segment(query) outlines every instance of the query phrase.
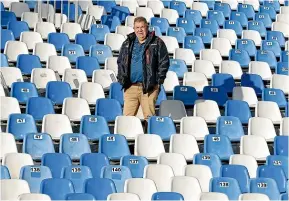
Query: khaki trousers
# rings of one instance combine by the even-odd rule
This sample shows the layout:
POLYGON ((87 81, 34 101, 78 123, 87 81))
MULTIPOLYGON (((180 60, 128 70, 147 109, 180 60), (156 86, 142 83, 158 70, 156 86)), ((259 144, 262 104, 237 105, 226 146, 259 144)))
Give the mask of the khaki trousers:
POLYGON ((131 87, 124 91, 124 110, 123 112, 125 116, 134 116, 137 114, 140 104, 143 112, 143 115, 146 120, 151 116, 155 115, 155 105, 159 92, 159 87, 155 86, 157 87, 153 91, 149 93, 143 94, 143 90, 142 85, 132 85, 131 87))

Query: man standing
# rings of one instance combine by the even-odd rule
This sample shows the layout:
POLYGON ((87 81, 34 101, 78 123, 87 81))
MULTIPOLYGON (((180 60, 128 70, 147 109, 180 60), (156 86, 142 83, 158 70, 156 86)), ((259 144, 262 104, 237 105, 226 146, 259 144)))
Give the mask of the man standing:
POLYGON ((169 55, 166 46, 163 41, 152 32, 148 32, 148 23, 144 17, 137 17, 134 21, 134 33, 129 34, 127 38, 122 45, 118 59, 118 81, 123 86, 124 92, 124 115, 129 116, 136 116, 140 104, 141 105, 143 113, 145 119, 147 119, 151 116, 155 115, 155 105, 159 92, 161 83, 162 85, 169 67, 169 55))

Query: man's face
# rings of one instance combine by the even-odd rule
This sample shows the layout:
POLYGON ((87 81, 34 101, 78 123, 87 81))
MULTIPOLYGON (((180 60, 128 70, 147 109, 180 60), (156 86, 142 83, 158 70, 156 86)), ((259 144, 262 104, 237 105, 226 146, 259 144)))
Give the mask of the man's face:
POLYGON ((134 25, 134 30, 137 37, 140 41, 142 41, 146 39, 148 31, 148 27, 147 24, 146 24, 143 22, 135 22, 134 25))

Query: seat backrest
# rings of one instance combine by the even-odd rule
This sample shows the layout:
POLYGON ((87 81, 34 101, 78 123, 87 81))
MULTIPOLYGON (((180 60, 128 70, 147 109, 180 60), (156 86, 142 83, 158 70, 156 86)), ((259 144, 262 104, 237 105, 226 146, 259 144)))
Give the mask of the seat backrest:
POLYGON ((242 201, 257 200, 268 201, 270 200, 268 196, 266 194, 256 193, 248 193, 240 195, 239 200, 242 201))
POLYGON ((148 130, 147 132, 151 134, 156 134, 161 136, 163 140, 169 140, 171 135, 176 133, 175 125, 174 125, 173 121, 170 117, 152 116, 154 117, 150 117, 148 123, 148 130))
POLYGON ((117 100, 113 99, 109 99, 101 98, 96 101, 95 112, 96 110, 95 115, 102 116, 106 119, 106 121, 110 122, 111 121, 115 121, 117 116, 121 116, 122 114, 122 109, 120 104, 117 100))
POLYGON ((257 105, 255 109, 255 116, 258 117, 262 117, 270 119, 274 124, 278 124, 282 121, 282 117, 280 111, 280 110, 276 102, 266 101, 258 101, 257 105), (268 113, 268 108, 271 111, 269 112, 268 113))
POLYGON ((147 164, 148 166, 148 161, 145 157, 141 156, 127 155, 128 156, 123 156, 120 160, 120 164, 121 166, 125 166, 129 168, 131 172, 132 177, 135 178, 143 178, 144 169, 147 164))
POLYGON ((128 193, 133 193, 138 195, 141 201, 142 200, 146 200, 151 199, 152 195, 156 192, 157 192, 157 189, 155 184, 153 180, 142 178, 134 178, 126 180, 125 184, 124 191, 128 193), (145 185, 145 189, 144 187, 145 185))
POLYGON ((270 178, 257 178, 255 179, 251 179, 250 182, 250 192, 253 193, 258 193, 267 195, 270 199, 271 200, 276 200, 280 199, 280 195, 277 184, 274 179, 270 178))
POLYGON ((105 166, 109 165, 109 161, 106 155, 105 155, 101 153, 86 153, 82 155, 81 156, 80 161, 80 165, 89 167, 91 171, 93 177, 96 178, 100 178, 101 176, 101 169, 105 166))
POLYGON ((110 47, 106 45, 103 45, 97 44, 92 46, 91 45, 89 56, 94 57, 96 57, 97 58, 99 63, 102 64, 106 63, 105 62, 105 59, 109 57, 110 57, 114 56, 112 55, 112 51, 110 47))
POLYGON ((56 81, 56 76, 53 70, 49 69, 46 69, 36 68, 32 70, 31 77, 31 82, 34 83, 37 89, 45 89, 48 82, 52 81, 56 81))
POLYGON ((195 164, 206 165, 210 167, 213 177, 219 177, 221 176, 220 171, 220 169, 222 165, 220 158, 216 154, 212 153, 199 153, 194 155, 193 162, 195 164))
POLYGON ((16 67, 20 68, 21 72, 25 75, 30 75, 33 69, 36 68, 42 68, 41 63, 39 57, 35 55, 22 54, 17 57, 17 62, 16 67))
POLYGON ((213 178, 210 182, 210 191, 213 192, 218 192, 226 194, 230 200, 236 200, 238 199, 241 192, 238 182, 236 179, 227 177, 215 177, 217 178, 213 178))
POLYGON ((95 104, 97 99, 101 98, 105 98, 105 95, 103 89, 101 85, 97 83, 87 82, 82 82, 80 85, 78 92, 78 97, 81 98, 85 99, 90 104, 95 104))
POLYGON ((239 141, 240 139, 244 134, 244 132, 241 121, 236 117, 230 116, 222 116, 218 118, 216 126, 216 134, 225 135, 229 137, 231 141, 239 141))
POLYGON ((194 87, 188 86, 175 86, 174 88, 173 95, 173 99, 176 100, 182 101, 185 106, 190 106, 194 105, 195 101, 196 100, 198 99, 198 95, 196 89, 194 87))
POLYGON ((262 160, 267 157, 270 153, 266 141, 263 137, 254 135, 249 135, 251 136, 244 136, 241 138, 240 145, 240 153, 243 154, 250 155, 256 158, 256 159, 260 159, 262 160))
POLYGON ((96 44, 97 42, 94 35, 90 34, 87 34, 80 33, 76 34, 75 39, 75 43, 81 45, 84 51, 87 52, 89 51, 91 46, 96 44))
POLYGON ((26 113, 32 115, 34 119, 34 120, 38 121, 43 119, 44 115, 49 114, 53 114, 55 113, 53 105, 50 99, 42 97, 31 97, 30 99, 29 97, 27 104, 26 113))
POLYGON ((89 178, 91 179, 87 179, 84 186, 85 190, 85 193, 89 193, 93 195, 97 200, 106 200, 108 195, 112 193, 116 193, 116 188, 114 183, 111 179, 103 178, 89 178))
POLYGON ((57 51, 61 51, 63 46, 70 43, 68 35, 64 33, 49 33, 48 36, 47 42, 54 45, 57 51))
POLYGON ((93 57, 83 56, 78 56, 76 60, 76 68, 78 69, 82 69, 86 73, 87 77, 92 77, 94 69, 95 70, 100 69, 100 66, 97 58, 93 57))
MULTIPOLYGON (((17 200, 19 195, 23 194, 30 193, 29 185, 28 184, 25 180, 15 179, 2 179, 4 180, 0 180, 1 190, 1 200, 17 200)), ((2 11, 1 12, 2 14, 2 11)))
POLYGON ((82 116, 91 114, 88 103, 87 102, 85 99, 77 98, 65 98, 63 102, 64 104, 62 110, 62 114, 64 114, 68 116, 70 120, 75 121, 80 121, 82 117, 82 116), (76 107, 77 105, 77 109, 76 107))
POLYGON ((11 96, 17 98, 18 102, 24 104, 22 103, 26 103, 30 97, 38 97, 38 93, 36 87, 33 83, 25 82, 13 82, 11 88, 11 96))
POLYGON ((11 178, 10 175, 8 168, 6 166, 0 165, 0 174, 1 172, 0 177, 1 180, 6 179, 10 179, 11 178))
POLYGON ((225 109, 225 115, 228 116, 232 116, 236 117, 240 119, 241 123, 248 123, 249 118, 251 118, 251 114, 249 106, 247 102, 238 100, 229 100, 226 102, 225 109))
POLYGON ((159 115, 162 116, 168 116, 172 118, 174 120, 179 120, 187 115, 186 112, 184 105, 181 101, 175 100, 165 100, 161 102, 159 115))
POLYGON ((58 104, 62 105, 65 98, 72 97, 72 91, 70 85, 66 82, 55 81, 51 81, 47 83, 46 90, 46 97, 50 99, 53 103, 54 104, 58 104))
POLYGON ((228 96, 226 91, 223 87, 209 86, 205 86, 203 89, 203 98, 206 100, 212 100, 216 102, 217 102, 218 106, 223 106, 226 102, 228 100, 228 96))
POLYGON ((289 136, 276 136, 274 139, 274 153, 275 155, 279 155, 288 156, 288 148, 287 150, 288 144, 289 136))
POLYGON ((206 122, 216 122, 218 117, 221 116, 219 108, 216 102, 212 100, 198 100, 195 102, 194 109, 194 116, 198 116, 204 118, 206 122))
POLYGON ((66 195, 66 200, 87 200, 94 201, 95 199, 93 195, 88 193, 70 193, 66 195))
POLYGON ((77 44, 65 44, 62 49, 62 51, 61 55, 64 56, 68 57, 69 61, 72 62, 76 62, 77 58, 77 57, 81 56, 85 56, 83 47, 81 45, 77 44))

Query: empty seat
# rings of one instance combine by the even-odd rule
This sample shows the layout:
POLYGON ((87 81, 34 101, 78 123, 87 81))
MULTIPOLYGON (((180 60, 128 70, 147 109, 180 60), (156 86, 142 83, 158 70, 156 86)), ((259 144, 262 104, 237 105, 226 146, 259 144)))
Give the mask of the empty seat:
POLYGON ((9 133, 4 133, 2 132, 0 136, 1 142, 0 140, 1 145, 1 149, 0 158, 1 160, 6 154, 11 153, 17 153, 18 151, 16 145, 15 139, 13 135, 9 133))
POLYGON ((276 132, 275 131, 274 126, 271 120, 266 118, 258 117, 252 117, 254 118, 250 118, 249 123, 248 131, 248 135, 256 135, 264 137, 267 141, 273 141, 274 137, 276 136, 276 132))
POLYGON ((217 2, 214 3, 214 10, 222 11, 224 15, 225 18, 229 18, 230 17, 231 9, 235 9, 236 11, 237 6, 236 4, 236 7, 235 7, 229 4, 230 3, 234 3, 234 1, 230 1, 229 3, 224 1, 223 3, 217 2))
POLYGON ((240 141, 240 139, 244 134, 244 132, 241 121, 236 117, 232 116, 221 116, 217 119, 216 128, 216 134, 224 135, 228 136, 231 141, 240 141))
POLYGON ((100 69, 100 68, 97 58, 94 57, 80 56, 78 58, 77 56, 76 63, 76 68, 79 69, 84 70, 85 74, 86 72, 87 77, 92 77, 94 69, 95 70, 100 69))
POLYGON ((200 28, 208 28, 211 32, 213 36, 216 36, 217 34, 218 28, 219 30, 219 25, 217 21, 218 20, 212 19, 213 20, 206 19, 202 19, 201 22, 200 28))
POLYGON ((241 67, 248 67, 248 66, 251 61, 250 57, 247 51, 246 50, 238 49, 232 49, 230 52, 230 54, 229 59, 235 61, 237 61, 241 67))
POLYGON ((173 192, 156 192, 158 193, 154 193, 152 196, 152 200, 184 200, 183 196, 179 193, 173 192))
POLYGON ((116 74, 118 74, 118 68, 117 59, 119 58, 115 57, 108 57, 105 61, 105 69, 107 70, 111 70, 116 74))
POLYGON ((241 194, 239 198, 240 201, 247 201, 251 200, 262 201, 268 201, 270 200, 268 196, 266 194, 256 193, 248 193, 244 194, 241 194))
POLYGON ((198 92, 202 92, 204 87, 207 86, 208 86, 208 81, 206 76, 204 75, 206 74, 195 72, 187 72, 184 74, 184 78, 183 83, 185 86, 190 86, 195 88, 198 92))
POLYGON ((117 26, 121 25, 121 22, 118 16, 108 15, 102 15, 101 18, 101 24, 107 25, 109 27, 110 31, 111 32, 115 32, 117 26))
MULTIPOLYGON (((288 178, 288 158, 287 156, 275 155, 271 155, 266 158, 266 165, 268 166, 277 167, 281 167, 285 174, 286 178, 288 178)), ((273 170, 272 171, 273 173, 273 170)))
POLYGON ((192 5, 192 10, 197 10, 201 12, 203 18, 204 17, 207 15, 207 12, 209 9, 207 4, 202 2, 194 2, 192 5))
POLYGON ((19 195, 27 193, 30 193, 29 185, 28 184, 25 180, 15 179, 4 179, 0 181, 1 187, 1 200, 17 200, 19 195))
MULTIPOLYGON (((255 107, 257 102, 258 102, 257 96, 253 88, 249 87, 245 87, 241 86, 243 87, 234 87, 233 90, 233 94, 232 99, 234 100, 238 100, 247 102, 250 107, 255 107)), ((243 76, 242 77, 243 79, 243 76)))
POLYGON ((10 96, 11 94, 11 96, 16 98, 20 104, 26 104, 26 103, 30 97, 38 97, 38 93, 36 88, 34 84, 33 83, 25 82, 13 82, 11 88, 10 96))
POLYGON ((93 82, 98 83, 103 87, 101 88, 108 89, 112 83, 117 81, 116 75, 115 74, 113 70, 109 70, 99 69, 98 70, 94 70, 93 74, 92 79, 93 82))
POLYGON ((65 82, 57 81, 49 81, 46 86, 46 94, 45 96, 50 99, 53 103, 54 104, 58 105, 62 105, 65 98, 72 97, 72 91, 70 86, 69 83, 65 82))
POLYGON ((256 173, 258 166, 256 159, 252 156, 243 154, 234 154, 236 155, 231 155, 229 162, 229 164, 241 165, 246 167, 248 171, 250 178, 256 178, 256 173))
POLYGON ((246 28, 248 24, 248 19, 245 13, 244 12, 240 12, 232 11, 230 17, 230 21, 232 20, 240 22, 241 26, 244 28, 246 28))
POLYGON ((275 70, 276 73, 279 74, 284 75, 288 75, 288 62, 278 62, 277 66, 275 70))
POLYGON ((193 164, 191 165, 187 165, 185 169, 185 176, 194 177, 199 181, 199 185, 200 185, 202 193, 203 192, 209 192, 209 188, 210 184, 209 184, 212 177, 212 173, 210 168, 207 166, 205 165, 193 164))
POLYGON ((1 77, 2 82, 3 82, 8 86, 6 87, 11 87, 14 82, 23 82, 23 79, 20 69, 19 69, 15 67, 1 67, 0 72, 2 75, 2 79, 1 77))
POLYGON ((195 55, 199 55, 201 50, 205 48, 202 38, 198 36, 186 36, 184 40, 183 47, 187 49, 191 49, 194 53, 195 55))
POLYGON ((40 34, 37 32, 30 32, 26 31, 28 32, 22 32, 20 36, 20 41, 25 43, 27 46, 28 50, 33 50, 37 42, 38 43, 42 43, 43 41, 40 34))
MULTIPOLYGON (((206 77, 210 79, 212 76, 212 75, 216 73, 214 65, 211 61, 205 60, 195 60, 192 66, 192 71, 198 73, 203 73, 206 77)), ((195 87, 198 91, 201 90, 202 92, 202 88, 200 85, 199 89, 195 87)))
POLYGON ((17 57, 17 62, 16 67, 17 67, 21 70, 22 74, 27 75, 31 75, 32 70, 35 68, 42 68, 41 63, 41 62, 38 56, 34 55, 22 54, 17 57))
POLYGON ((101 24, 95 24, 95 25, 93 24, 90 29, 89 33, 95 36, 96 40, 97 41, 104 42, 105 36, 108 33, 110 33, 109 27, 107 25, 101 24))
POLYGON ((174 88, 173 95, 173 99, 182 101, 185 106, 193 106, 195 102, 198 98, 198 96, 197 92, 195 88, 190 86, 177 86, 175 87, 174 88))
POLYGON ((35 121, 42 121, 44 115, 49 114, 53 114, 55 113, 53 105, 50 99, 42 97, 30 97, 27 102, 26 113, 32 115, 35 121))
POLYGON ((171 36, 176 38, 178 43, 180 44, 181 42, 181 45, 184 41, 184 39, 186 35, 186 33, 183 27, 169 27, 168 31, 167 32, 167 36, 171 36))
POLYGON ((252 5, 248 4, 244 4, 246 3, 242 4, 239 4, 238 7, 238 12, 242 12, 246 14, 244 15, 246 15, 248 19, 253 19, 255 15, 254 7, 252 5))
POLYGON ((258 50, 256 54, 255 59, 256 61, 260 61, 267 62, 272 70, 273 67, 273 69, 277 67, 277 62, 275 54, 272 51, 268 50, 258 50))
POLYGON ((209 167, 210 167, 213 177, 219 177, 220 175, 220 169, 222 165, 221 161, 218 155, 217 155, 213 153, 198 153, 200 154, 195 154, 193 159, 193 163, 196 164, 205 165, 209 167))
POLYGON ((200 196, 200 201, 204 201, 212 199, 214 200, 221 201, 229 201, 229 199, 227 195, 223 193, 213 192, 204 192, 206 193, 202 193, 200 196))
POLYGON ((239 39, 237 40, 236 41, 236 49, 242 50, 246 50, 249 56, 251 57, 255 57, 257 50, 255 43, 252 39, 239 39))
POLYGON ((282 122, 282 117, 278 106, 277 103, 269 101, 258 101, 255 111, 255 116, 258 117, 262 117, 270 119, 274 124, 280 124, 281 120, 282 122), (271 112, 268 112, 269 111, 271 112))
POLYGON ((56 50, 59 52, 60 51, 61 51, 63 46, 70 43, 68 35, 64 33, 49 33, 48 35, 47 42, 54 45, 56 50))
POLYGON ((103 178, 89 178, 91 179, 87 179, 84 185, 85 190, 85 194, 86 193, 92 194, 97 200, 106 200, 108 195, 114 193, 116 193, 116 189, 114 183, 111 179, 103 178))
POLYGON ((266 28, 263 22, 261 21, 249 21, 248 24, 248 30, 254 30, 259 32, 261 37, 265 37, 266 35, 266 28))
POLYGON ((0 67, 8 67, 9 65, 7 57, 5 54, 1 53, 1 56, 0 67))
POLYGON ((211 61, 214 65, 215 66, 220 66, 222 61, 222 59, 221 55, 219 51, 215 49, 203 49, 205 50, 201 50, 200 55, 200 59, 202 60, 206 60, 211 61))
POLYGON ((177 11, 173 9, 164 8, 164 10, 163 8, 160 16, 163 18, 166 18, 168 20, 169 24, 176 24, 177 20, 178 17, 179 19, 179 15, 177 11))
POLYGON ((238 182, 236 179, 227 177, 216 177, 218 178, 213 178, 210 182, 210 191, 213 192, 218 192, 226 194, 230 200, 236 200, 238 199, 241 192, 238 182))
POLYGON ((225 116, 233 116, 239 118, 242 124, 247 124, 249 119, 250 117, 251 119, 251 114, 249 106, 247 102, 238 100, 229 100, 226 102, 225 111, 225 116))
POLYGON ((181 120, 180 129, 180 133, 183 134, 188 134, 192 135, 198 140, 203 140, 205 136, 205 135, 209 134, 209 130, 206 121, 201 117, 183 117, 181 120))
POLYGON ((106 45, 110 47, 112 51, 118 51, 116 52, 120 51, 120 47, 121 48, 123 42, 125 41, 125 37, 123 35, 114 33, 109 33, 105 35, 104 45, 106 45))
POLYGON ((87 81, 87 77, 84 71, 80 69, 73 69, 67 68, 64 72, 64 74, 62 78, 62 81, 66 82, 70 84, 71 89, 78 89, 82 83, 88 82, 87 81))
MULTIPOLYGON (((196 28, 194 32, 194 35, 199 37, 203 40, 202 41, 202 42, 201 42, 197 42, 200 44, 199 47, 200 48, 204 49, 203 45, 202 44, 202 43, 203 42, 204 46, 205 45, 210 45, 211 43, 212 38, 213 40, 213 35, 211 30, 208 28, 196 28)), ((194 41, 190 41, 191 43, 194 41)), ((198 37, 197 39, 199 39, 198 37)), ((199 52, 198 53, 199 55, 199 52)))
MULTIPOLYGON (((177 132, 176 131, 173 121, 170 117, 163 117, 157 116, 155 117, 150 117, 148 121, 148 130, 147 132, 151 134, 156 134, 161 136, 162 140, 169 140, 171 135, 177 132), (167 129, 164 129, 165 128, 167 129)), ((126 131, 125 133, 127 133, 126 131)))
POLYGON ((279 31, 267 31, 266 38, 266 40, 275 40, 279 43, 280 47, 284 47, 285 45, 285 39, 283 33, 279 31))
POLYGON ((76 62, 77 58, 80 56, 85 56, 84 51, 82 46, 78 44, 65 44, 62 49, 61 55, 64 56, 68 57, 68 58, 71 63, 76 62))
POLYGON ((262 80, 270 80, 272 75, 272 74, 269 64, 267 62, 257 61, 251 61, 249 64, 249 73, 252 74, 256 74, 261 76, 262 80))
MULTIPOLYGON (((217 87, 221 87, 228 93, 232 93, 233 89, 235 86, 235 82, 233 76, 231 74, 223 73, 212 74, 212 85, 217 87)), ((225 61, 223 61, 222 64, 222 66, 225 66, 223 62, 227 62, 225 61)), ((224 68, 223 71, 225 70, 224 68)))
POLYGON ((84 115, 88 115, 92 114, 90 112, 89 106, 86 100, 85 99, 77 98, 65 98, 64 101, 62 110, 62 114, 64 114, 68 116, 70 120, 75 121, 80 121, 82 116, 84 115))
POLYGON ((253 40, 256 46, 260 46, 262 41, 261 37, 259 32, 254 30, 246 30, 242 32, 242 39, 249 39, 253 40))
POLYGON ((6 179, 10 179, 10 174, 8 168, 6 166, 0 165, 0 174, 1 172, 0 177, 1 180, 6 179))
POLYGON ((215 49, 219 50, 219 51, 221 55, 221 56, 228 57, 229 55, 229 53, 232 48, 231 44, 229 40, 230 39, 222 38, 214 38, 213 40, 212 38, 211 49, 215 49))
POLYGON ((215 101, 218 105, 219 106, 224 106, 224 105, 228 99, 228 97, 227 93, 225 89, 221 87, 205 86, 203 90, 203 99, 207 100, 211 100, 215 101))
POLYGON ((162 101, 160 106, 159 113, 160 116, 167 116, 171 117, 174 121, 178 121, 183 117, 187 116, 184 104, 180 101, 176 100, 166 100, 162 101))
POLYGON ((36 25, 39 21, 39 18, 41 22, 42 21, 41 17, 40 19, 38 13, 30 12, 24 12, 21 17, 21 21, 23 21, 27 22, 28 25, 30 29, 34 29, 36 25))
POLYGON ((156 192, 157 192, 157 189, 155 184, 153 180, 142 178, 132 178, 134 179, 130 179, 126 180, 124 190, 124 192, 129 193, 133 193, 139 196, 140 200, 146 200, 151 199, 152 195, 156 192))
POLYGON ((204 118, 206 122, 216 122, 217 119, 220 115, 221 117, 220 112, 218 106, 216 102, 211 100, 199 100, 201 101, 196 101, 196 103, 194 106, 194 116, 198 116, 204 118))
POLYGON ((94 35, 90 34, 86 34, 78 33, 77 35, 76 33, 75 39, 75 43, 81 45, 84 51, 85 52, 89 52, 91 46, 96 44, 97 42, 94 35))
POLYGON ((135 178, 142 178, 143 176, 145 166, 148 165, 148 162, 146 158, 142 156, 126 155, 128 156, 123 156, 120 160, 120 165, 128 167, 130 169, 132 177, 135 178))
POLYGON ((109 165, 109 161, 106 155, 105 155, 101 153, 87 153, 82 155, 81 156, 80 161, 80 165, 89 167, 91 171, 93 177, 96 178, 100 178, 101 176, 101 169, 106 166, 109 165))
POLYGON ((178 42, 176 38, 171 36, 160 36, 161 40, 162 39, 165 44, 167 48, 168 53, 172 54, 174 53, 176 48, 179 48, 179 46, 178 42))
POLYGON ((225 29, 231 29, 235 31, 238 37, 241 36, 242 32, 242 26, 240 22, 236 20, 226 20, 224 26, 225 29))
POLYGON ((288 156, 288 148, 287 150, 288 144, 288 136, 276 136, 274 139, 274 153, 275 155, 279 155, 288 156))
POLYGON ((249 135, 251 136, 244 136, 241 138, 240 145, 240 153, 243 154, 250 155, 256 158, 256 160, 265 160, 266 157, 270 154, 266 141, 263 137, 254 135, 249 135))
POLYGON ((55 72, 56 72, 60 75, 62 76, 64 73, 66 68, 67 69, 71 68, 71 66, 68 58, 63 56, 50 56, 48 59, 47 64, 47 68, 51 69, 55 72))
POLYGON ((10 41, 14 41, 15 40, 14 37, 13 32, 9 30, 5 30, 1 29, 1 52, 2 52, 4 51, 6 42, 10 41))
POLYGON ((119 34, 123 35, 126 39, 127 36, 128 35, 133 32, 134 32, 133 28, 128 26, 118 26, 116 29, 116 33, 119 34))
POLYGON ((56 33, 56 30, 54 24, 50 22, 38 22, 35 27, 35 31, 39 33, 40 33, 40 34, 42 38, 42 39, 46 40, 47 39, 49 34, 52 33, 56 33))
POLYGON ((70 193, 66 195, 66 200, 88 200, 92 201, 95 200, 94 196, 88 193, 70 193))
POLYGON ((97 100, 95 108, 95 115, 102 116, 106 119, 106 121, 110 122, 114 122, 115 121, 117 116, 121 116, 122 114, 122 108, 120 104, 117 100, 113 99, 109 99, 101 98, 97 100))
POLYGON ((141 16, 145 17, 148 22, 150 21, 150 18, 154 17, 154 15, 152 9, 147 7, 136 7, 135 17, 136 16, 141 16))
POLYGON ((289 124, 289 118, 288 117, 284 117, 281 123, 280 128, 280 135, 289 135, 289 128, 288 130, 289 124))
POLYGON ((17 59, 18 55, 23 54, 28 54, 28 49, 25 43, 24 42, 16 41, 7 41, 5 45, 4 53, 7 56, 8 60, 13 62, 17 61, 17 59))
POLYGON ((251 179, 250 182, 250 192, 253 193, 257 193, 264 194, 268 196, 270 200, 278 200, 280 197, 280 195, 277 184, 274 179, 268 178, 257 178, 255 179, 251 179))
POLYGON ((178 77, 176 73, 172 71, 168 71, 166 75, 166 77, 163 84, 164 88, 166 92, 170 92, 173 91, 175 86, 179 86, 179 82, 178 77))
POLYGON ((279 41, 273 40, 264 40, 266 41, 262 41, 261 48, 262 50, 266 50, 271 51, 275 54, 275 56, 279 58, 281 53, 281 48, 278 42, 279 41))
POLYGON ((1 120, 8 120, 10 114, 17 113, 21 113, 19 104, 16 98, 10 97, 2 97, 4 96, 0 97, 1 105, 1 120))
POLYGON ((47 62, 48 58, 53 55, 57 55, 57 53, 54 45, 47 43, 38 43, 35 46, 34 50, 33 48, 33 54, 39 56, 39 57, 42 63, 43 62, 47 62))
POLYGON ((186 176, 176 176, 171 178, 171 191, 176 192, 182 195, 183 195, 184 199, 189 200, 193 200, 198 199, 202 191, 199 183, 197 178, 186 176), (194 188, 194 191, 191 191, 190 188, 194 188))
POLYGON ((220 38, 225 38, 229 40, 231 44, 231 45, 235 45, 235 41, 237 40, 237 36, 235 31, 230 29, 219 29, 217 33, 217 37, 220 38))
POLYGON ((61 27, 61 31, 62 33, 66 33, 69 37, 70 40, 74 40, 76 35, 76 34, 81 33, 82 33, 82 31, 80 25, 76 23, 63 23, 61 27))
POLYGON ((289 35, 289 30, 288 32, 289 26, 289 24, 282 22, 273 22, 272 25, 272 31, 279 31, 283 33, 285 37, 288 37, 289 35))
POLYGON ((184 37, 187 33, 187 35, 189 34, 193 34, 195 30, 196 26, 194 21, 192 20, 187 19, 189 18, 178 18, 176 24, 177 22, 176 26, 180 28, 183 28, 185 34, 184 37))
POLYGON ((97 99, 101 98, 105 98, 105 96, 101 85, 97 83, 84 82, 80 84, 78 95, 79 99, 80 98, 86 99, 89 104, 95 104, 97 99))
POLYGON ((289 86, 288 88, 289 81, 289 77, 285 75, 283 75, 273 74, 271 78, 270 84, 270 88, 272 88, 281 89, 285 94, 289 94, 289 86))
POLYGON ((114 56, 112 55, 112 51, 110 47, 105 45, 98 44, 96 45, 91 46, 89 56, 94 57, 96 57, 97 58, 99 63, 102 64, 106 63, 105 62, 105 59, 109 57, 110 57, 114 56))
POLYGON ((175 176, 182 176, 184 173, 184 167, 187 165, 185 157, 181 154, 175 153, 161 153, 158 158, 158 162, 156 163, 160 164, 169 165, 172 169, 175 176))

